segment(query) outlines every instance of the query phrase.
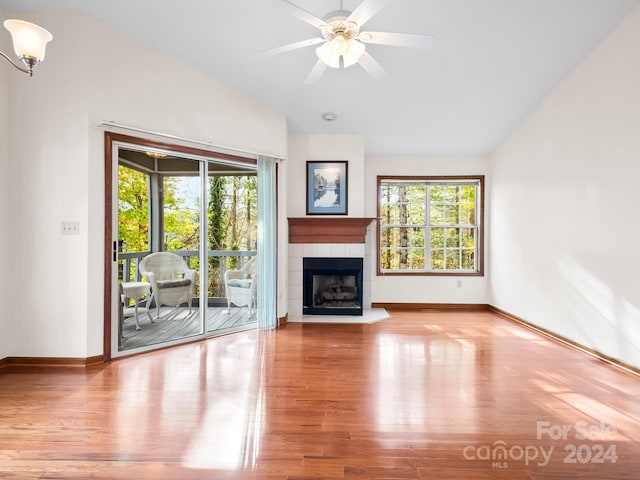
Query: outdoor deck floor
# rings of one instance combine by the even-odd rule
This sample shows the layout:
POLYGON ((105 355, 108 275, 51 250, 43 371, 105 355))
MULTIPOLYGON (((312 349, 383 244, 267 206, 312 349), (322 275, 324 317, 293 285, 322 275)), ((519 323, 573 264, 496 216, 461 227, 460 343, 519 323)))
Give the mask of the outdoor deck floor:
MULTIPOLYGON (((134 316, 129 316, 125 318, 123 331, 122 350, 127 350, 136 348, 184 338, 200 334, 200 308, 193 307, 190 314, 188 307, 162 307, 160 311, 160 318, 156 320, 156 311, 154 307, 149 311, 154 321, 152 324, 143 308, 139 309, 139 321, 141 329, 136 332, 134 316)), ((251 316, 246 307, 231 307, 231 313, 226 313, 227 307, 208 307, 207 332, 224 333, 237 331, 256 324, 255 310, 251 316)))

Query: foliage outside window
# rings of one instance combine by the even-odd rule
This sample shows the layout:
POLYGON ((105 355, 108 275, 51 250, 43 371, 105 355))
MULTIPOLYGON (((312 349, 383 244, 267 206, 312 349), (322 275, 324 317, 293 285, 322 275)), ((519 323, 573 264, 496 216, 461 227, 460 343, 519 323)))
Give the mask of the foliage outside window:
MULTIPOLYGON (((217 176, 211 175, 208 180, 209 201, 207 219, 209 229, 208 248, 213 251, 255 251, 257 247, 257 179, 256 175, 217 176)), ((161 249, 165 251, 198 251, 200 242, 199 177, 189 176, 163 175, 161 179, 162 205, 161 249)), ((150 252, 152 230, 151 225, 150 178, 153 173, 146 172, 121 164, 118 168, 119 181, 118 216, 118 233, 120 253, 150 252)), ((209 256, 208 262, 209 284, 207 289, 209 298, 223 296, 221 278, 223 270, 238 268, 238 256, 223 257, 209 256)), ((199 270, 199 258, 193 255, 190 259, 190 267, 199 270)), ((132 263, 128 278, 133 278, 135 274, 135 264, 132 263)))
POLYGON ((126 252, 148 251, 149 247, 149 175, 123 165, 118 165, 118 237, 120 241, 120 252, 126 252))
POLYGON ((483 176, 464 177, 378 177, 378 216, 379 220, 378 251, 378 274, 454 274, 483 275, 481 244, 483 236, 482 214, 483 176))
MULTIPOLYGON (((214 176, 209 179, 209 198, 208 213, 209 235, 208 244, 210 250, 253 251, 257 250, 257 178, 254 174, 245 176, 214 176)), ((240 267, 237 255, 226 258, 226 265, 220 266, 220 257, 209 257, 209 288, 210 296, 222 296, 222 287, 220 283, 220 268, 229 269, 236 269, 240 267)))

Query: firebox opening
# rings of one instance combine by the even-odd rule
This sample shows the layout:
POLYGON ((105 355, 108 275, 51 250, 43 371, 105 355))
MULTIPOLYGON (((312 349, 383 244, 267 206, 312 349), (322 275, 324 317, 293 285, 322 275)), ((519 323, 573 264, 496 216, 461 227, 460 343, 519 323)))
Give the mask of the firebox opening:
POLYGON ((362 289, 362 258, 335 258, 303 258, 303 293, 304 299, 303 314, 334 315, 362 315, 363 294, 362 289))

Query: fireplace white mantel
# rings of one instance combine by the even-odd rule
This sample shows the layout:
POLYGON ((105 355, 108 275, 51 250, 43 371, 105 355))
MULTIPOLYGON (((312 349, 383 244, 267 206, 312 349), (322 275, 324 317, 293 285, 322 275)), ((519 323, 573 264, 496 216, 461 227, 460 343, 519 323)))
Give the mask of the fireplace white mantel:
MULTIPOLYGON (((375 234, 374 224, 371 218, 355 218, 351 217, 333 218, 315 218, 306 217, 302 218, 289 218, 288 273, 288 309, 289 321, 299 321, 303 316, 303 257, 350 257, 363 259, 363 309, 371 309, 371 287, 372 262, 371 253, 371 242, 375 234)), ((303 318, 313 317, 308 315, 303 318)))

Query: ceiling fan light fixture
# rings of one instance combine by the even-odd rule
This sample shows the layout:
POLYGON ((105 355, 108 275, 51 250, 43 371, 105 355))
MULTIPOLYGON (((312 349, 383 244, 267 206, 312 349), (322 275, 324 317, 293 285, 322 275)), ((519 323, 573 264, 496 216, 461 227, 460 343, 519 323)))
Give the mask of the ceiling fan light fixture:
POLYGON ((346 53, 349 47, 348 41, 343 34, 337 34, 332 40, 328 42, 330 54, 337 57, 342 56, 346 53))
POLYGON ((316 53, 319 59, 326 65, 332 68, 340 68, 340 56, 333 54, 331 47, 331 42, 327 41, 320 46, 316 49, 316 53))
POLYGON ((364 44, 352 38, 348 38, 344 35, 338 33, 334 38, 326 42, 315 50, 319 59, 323 61, 328 66, 332 68, 338 68, 342 67, 346 68, 355 64, 364 53, 366 48, 364 44))
POLYGON ((343 56, 343 64, 344 68, 351 66, 358 62, 360 58, 364 53, 366 48, 364 44, 354 39, 350 39, 348 42, 348 48, 346 52, 343 56))

